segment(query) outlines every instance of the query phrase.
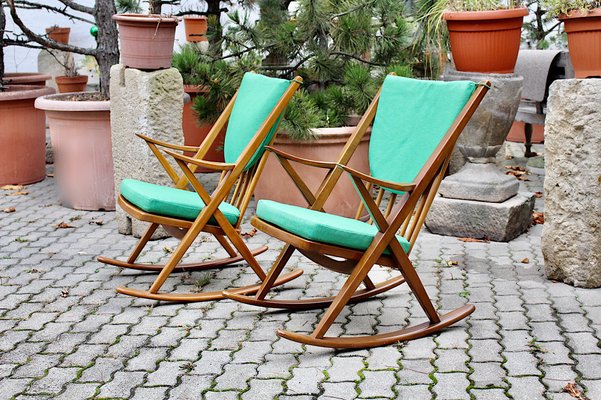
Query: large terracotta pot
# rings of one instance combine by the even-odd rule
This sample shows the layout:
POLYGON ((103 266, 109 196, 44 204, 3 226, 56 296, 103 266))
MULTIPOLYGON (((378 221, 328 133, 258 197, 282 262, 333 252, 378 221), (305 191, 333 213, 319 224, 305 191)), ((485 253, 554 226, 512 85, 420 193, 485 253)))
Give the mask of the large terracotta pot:
POLYGON ((37 99, 35 105, 37 109, 45 110, 49 125, 56 166, 56 177, 58 182, 61 199, 65 205, 75 209, 86 210, 114 210, 115 206, 110 122, 110 101, 76 101, 66 100, 76 94, 61 94, 41 97, 37 99))
POLYGON ((44 113, 34 108, 34 102, 37 97, 54 93, 54 89, 43 86, 14 85, 16 86, 6 86, 6 90, 0 93, 0 186, 8 184, 29 184, 43 180, 46 176, 45 163, 45 120, 44 113))
POLYGON ((513 73, 519 50, 523 17, 528 14, 528 8, 519 8, 488 11, 446 12, 443 17, 447 21, 452 56, 457 70, 466 72, 495 73, 507 74, 513 73))
POLYGON ((208 27, 207 16, 191 15, 187 15, 183 17, 185 26, 186 40, 189 42, 203 42, 207 41, 206 32, 207 34, 208 27))
POLYGON ((119 27, 120 46, 122 63, 128 67, 146 70, 166 69, 171 66, 176 27, 178 23, 177 17, 168 17, 156 15, 124 14, 118 14, 113 16, 119 27))
POLYGON ((601 77, 601 8, 596 8, 586 13, 578 10, 570 12, 569 16, 563 15, 559 19, 564 22, 564 27, 567 34, 570 57, 575 73, 575 78, 601 77))
POLYGON ((88 80, 88 75, 79 75, 77 76, 59 76, 55 77, 56 85, 57 83, 59 93, 70 93, 81 92, 85 91, 88 80))
POLYGON ((69 40, 70 32, 71 28, 67 27, 50 27, 45 29, 48 37, 53 40, 59 43, 68 44, 69 40))
MULTIPOLYGON (((182 123, 184 138, 184 144, 188 146, 199 146, 204 140, 213 126, 212 123, 200 121, 198 115, 193 109, 194 99, 206 91, 203 87, 188 85, 184 85, 184 90, 190 97, 190 101, 184 103, 182 123)), ((223 150, 226 128, 224 128, 220 133, 213 145, 203 159, 211 161, 224 162, 224 154, 223 150)), ((201 172, 213 172, 215 171, 199 167, 196 171, 201 172)), ((186 152, 185 155, 193 156, 192 152, 186 152)))
MULTIPOLYGON (((276 139, 274 146, 288 153, 305 158, 323 161, 336 161, 340 155, 355 127, 341 127, 339 128, 323 128, 315 129, 317 140, 309 142, 295 142, 280 134, 276 139)), ((254 193, 256 200, 268 199, 292 205, 307 206, 306 201, 289 176, 281 166, 273 154, 269 157, 254 193)), ((349 178, 343 174, 339 180, 324 208, 326 212, 354 218, 361 200, 349 178)), ((295 168, 308 186, 314 193, 327 173, 325 169, 310 167, 296 163, 292 163, 295 168)), ((348 165, 365 173, 369 173, 368 151, 369 141, 369 135, 365 135, 348 165)))
POLYGON ((9 85, 25 85, 44 86, 46 85, 46 81, 52 78, 51 75, 33 72, 27 72, 23 73, 5 73, 4 77, 4 81, 9 85))

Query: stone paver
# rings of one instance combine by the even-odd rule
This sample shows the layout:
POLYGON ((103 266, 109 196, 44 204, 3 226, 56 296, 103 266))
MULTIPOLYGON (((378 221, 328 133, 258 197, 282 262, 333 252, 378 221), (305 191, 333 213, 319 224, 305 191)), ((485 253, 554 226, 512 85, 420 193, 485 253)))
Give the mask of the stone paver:
MULTIPOLYGON (((121 270, 98 263, 95 256, 125 257, 137 239, 117 234, 114 213, 76 211, 60 206, 52 177, 27 187, 28 196, 9 196, 10 191, 0 190, 0 210, 14 206, 17 211, 0 215, 0 399, 68 399, 103 398, 154 399, 318 399, 384 398, 429 399, 570 399, 562 388, 573 382, 591 400, 601 397, 601 290, 578 289, 544 279, 540 243, 541 225, 537 225, 510 243, 467 243, 423 231, 411 256, 435 304, 444 309, 471 302, 478 308, 470 318, 434 336, 382 348, 341 352, 302 345, 276 337, 275 330, 281 327, 301 332, 311 332, 322 311, 270 312, 228 301, 185 304, 165 304, 126 297, 113 292, 117 286, 148 287, 154 275, 121 270), (73 228, 56 228, 61 221, 71 224, 73 228)), ((423 323, 424 315, 406 287, 399 287, 373 301, 355 305, 343 312, 329 334, 365 334, 396 329, 405 323, 423 323)), ((344 282, 338 274, 324 270, 295 253, 289 265, 305 268, 306 275, 288 284, 288 297, 329 295, 344 282)), ((253 282, 254 278, 244 266, 212 271, 207 286, 215 290, 237 284, 253 282)), ((268 244, 271 249, 258 258, 265 268, 277 257, 281 244, 260 232, 246 239, 253 246, 268 244)), ((152 242, 140 259, 156 263, 178 244, 174 238, 152 242)), ((220 255, 217 242, 205 235, 188 257, 202 259, 220 255)), ((192 272, 170 278, 164 288, 192 289, 203 273, 192 272)), ((532 172, 522 184, 524 190, 541 191, 543 177, 532 172)), ((390 272, 382 268, 374 276, 390 276, 390 272)), ((537 199, 536 210, 543 211, 543 199, 537 199)), ((505 163, 520 164, 524 160, 516 158, 505 163)), ((247 218, 241 230, 251 230, 247 218)))

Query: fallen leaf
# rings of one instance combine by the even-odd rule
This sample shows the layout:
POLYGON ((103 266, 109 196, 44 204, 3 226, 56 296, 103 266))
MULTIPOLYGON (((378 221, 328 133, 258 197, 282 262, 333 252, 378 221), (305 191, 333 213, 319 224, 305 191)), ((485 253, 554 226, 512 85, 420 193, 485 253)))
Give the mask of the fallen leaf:
POLYGON ((521 260, 521 263, 526 264, 528 264, 530 262, 529 258, 525 258, 521 260))
POLYGON ((11 213, 16 211, 16 208, 14 207, 7 207, 9 208, 4 208, 3 211, 5 213, 11 213))
POLYGON ((479 239, 466 237, 462 237, 457 239, 463 242, 473 242, 483 243, 487 243, 491 242, 487 239, 479 239))
POLYGON ((18 191, 22 190, 24 186, 22 185, 5 185, 1 187, 0 188, 2 190, 13 190, 18 191))
POLYGON ((23 190, 19 190, 21 191, 16 191, 12 193, 11 193, 7 196, 15 196, 28 195, 29 193, 30 192, 23 190))
POLYGON ((75 227, 66 223, 62 221, 55 226, 60 229, 75 228, 75 227))
POLYGON ((532 216, 532 220, 533 224, 544 224, 544 213, 542 212, 533 212, 532 216))
POLYGON ((61 292, 61 297, 63 297, 63 298, 68 296, 69 295, 69 291, 67 289, 63 289, 61 292))
POLYGON ((507 175, 511 175, 515 176, 518 180, 527 181, 526 175, 529 175, 530 173, 526 168, 519 166, 506 166, 505 168, 509 170, 505 172, 507 175))
POLYGON ((166 254, 170 254, 173 253, 174 250, 171 248, 165 246, 164 248, 163 246, 163 250, 166 254))
POLYGON ((100 226, 104 224, 104 221, 101 219, 93 219, 88 223, 91 225, 98 225, 100 226))
POLYGON ((459 264, 458 261, 455 261, 451 260, 447 262, 447 265, 450 266, 455 266, 459 264))
POLYGON ((543 195, 543 193, 539 191, 538 191, 534 193, 535 198, 541 198, 543 195))
POLYGON ((241 235, 244 238, 254 237, 256 235, 257 231, 256 227, 255 229, 254 227, 251 231, 247 232, 242 232, 241 235))
POLYGON ((46 176, 51 178, 54 177, 54 173, 48 173, 46 176))
POLYGON ((582 391, 578 389, 576 383, 569 383, 564 386, 563 391, 569 394, 570 396, 575 398, 579 400, 590 400, 585 396, 583 395, 582 391))

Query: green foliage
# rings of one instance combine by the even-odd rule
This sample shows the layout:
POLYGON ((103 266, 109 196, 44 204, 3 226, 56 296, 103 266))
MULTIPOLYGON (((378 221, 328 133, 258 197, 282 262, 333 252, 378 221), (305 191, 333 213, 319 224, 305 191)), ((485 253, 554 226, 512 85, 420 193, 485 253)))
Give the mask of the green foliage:
POLYGON ((208 95, 196 97, 194 108, 201 118, 213 120, 223 109, 233 94, 244 72, 253 71, 272 76, 289 79, 297 75, 304 77, 303 89, 292 99, 281 126, 295 140, 310 140, 313 136, 311 128, 344 125, 350 115, 363 113, 371 101, 386 73, 393 71, 402 76, 411 76, 414 59, 408 52, 411 45, 411 27, 403 16, 403 3, 396 0, 343 0, 336 2, 328 0, 299 0, 294 11, 289 11, 290 0, 257 0, 260 10, 260 20, 252 22, 247 12, 235 11, 228 15, 230 22, 213 48, 219 49, 201 55, 195 47, 187 46, 174 56, 173 65, 181 71, 186 82, 208 87, 208 95))
POLYGON ((562 14, 569 15, 570 12, 575 11, 587 12, 594 8, 601 7, 601 1, 595 0, 544 0, 540 2, 547 9, 550 15, 556 17, 562 15, 562 14))
POLYGON ((117 10, 118 13, 141 13, 142 11, 141 4, 140 0, 115 0, 115 3, 117 10))

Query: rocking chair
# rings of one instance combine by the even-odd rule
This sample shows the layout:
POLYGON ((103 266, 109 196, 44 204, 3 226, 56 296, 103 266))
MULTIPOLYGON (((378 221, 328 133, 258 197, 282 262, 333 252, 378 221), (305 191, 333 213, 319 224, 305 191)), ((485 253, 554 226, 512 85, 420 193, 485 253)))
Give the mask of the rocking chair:
POLYGON ((336 163, 307 160, 270 148, 294 181, 311 207, 304 208, 263 200, 258 202, 256 215, 251 222, 255 227, 287 243, 254 297, 232 288, 224 292, 225 297, 244 303, 267 307, 294 309, 329 307, 311 336, 282 330, 277 331, 279 336, 305 344, 337 348, 363 348, 379 346, 429 335, 466 317, 476 309, 470 303, 443 315, 438 314, 408 256, 416 240, 449 162, 454 145, 487 91, 488 83, 480 85, 468 81, 447 82, 427 81, 388 76, 359 123, 336 163), (396 287, 406 281, 428 318, 428 322, 395 331, 368 336, 326 337, 326 333, 345 305, 366 299, 396 287), (349 276, 337 295, 332 297, 291 300, 267 299, 267 295, 295 250, 324 267, 349 276), (349 175, 363 202, 354 219, 322 212, 323 206, 343 171, 349 175), (369 149, 370 175, 359 172, 346 165, 373 120, 369 149), (299 178, 290 161, 330 170, 315 194, 299 178), (376 284, 367 275, 376 264, 399 270, 400 275, 376 284), (365 209, 369 213, 369 221, 360 220, 365 209), (377 187, 378 191, 374 199, 371 191, 377 187), (384 206, 385 191, 389 202, 384 206))
MULTIPOLYGON (((265 146, 274 140, 277 128, 288 103, 302 82, 300 76, 291 81, 266 77, 258 74, 248 73, 243 77, 240 87, 199 147, 173 145, 139 135, 148 145, 176 186, 167 187, 130 179, 122 180, 118 204, 133 218, 151 223, 127 260, 123 261, 98 256, 100 262, 123 268, 161 272, 148 291, 124 287, 117 288, 118 293, 150 299, 181 302, 216 300, 223 298, 221 291, 198 293, 159 293, 160 289, 170 274, 175 271, 192 271, 223 267, 245 260, 262 282, 267 276, 254 257, 268 249, 264 246, 251 251, 243 241, 239 229, 243 217, 266 160, 265 146), (135 263, 137 259, 157 228, 161 225, 172 235, 182 240, 165 265, 135 263), (230 256, 224 259, 198 263, 180 264, 181 260, 200 232, 211 233, 230 256), (216 171, 222 171, 218 185, 211 196, 194 175, 197 166, 216 171), (226 124, 228 124, 224 145, 225 163, 209 161, 203 159, 226 124), (179 176, 159 148, 174 159, 184 173, 179 176), (177 152, 195 152, 194 158, 177 152), (189 184, 195 191, 187 190, 189 184)), ((282 284, 302 274, 303 270, 296 270, 280 278, 275 284, 282 284)), ((258 289, 259 284, 243 287, 242 292, 253 293, 258 289)))

